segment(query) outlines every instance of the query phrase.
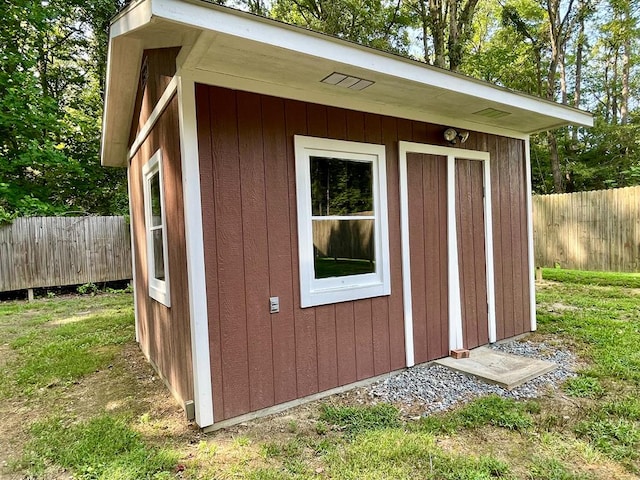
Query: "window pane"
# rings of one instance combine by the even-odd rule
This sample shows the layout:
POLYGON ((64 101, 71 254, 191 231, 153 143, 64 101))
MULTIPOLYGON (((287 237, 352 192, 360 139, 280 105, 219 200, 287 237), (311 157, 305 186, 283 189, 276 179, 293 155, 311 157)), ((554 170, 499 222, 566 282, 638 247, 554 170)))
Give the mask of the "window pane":
POLYGON ((162 224, 160 190, 159 171, 154 174, 149 178, 150 186, 151 214, 151 220, 152 226, 158 226, 162 224))
POLYGON ((315 157, 310 157, 312 212, 313 216, 344 215, 373 215, 372 172, 372 163, 353 161, 335 158, 315 157))
POLYGON ((365 220, 313 220, 314 261, 315 279, 371 273, 375 273, 374 220, 369 219, 365 220))
POLYGON ((149 253, 153 255, 154 273, 154 277, 159 280, 165 280, 164 262, 163 251, 163 229, 157 229, 152 232, 153 238, 153 252, 149 253))

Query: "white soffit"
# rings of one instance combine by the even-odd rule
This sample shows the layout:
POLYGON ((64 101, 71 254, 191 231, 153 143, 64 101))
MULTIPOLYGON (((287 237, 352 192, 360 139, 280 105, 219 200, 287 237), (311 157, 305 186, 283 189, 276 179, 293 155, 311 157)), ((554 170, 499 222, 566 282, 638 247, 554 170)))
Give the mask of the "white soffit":
POLYGON ((126 149, 142 49, 175 46, 190 47, 198 35, 197 46, 187 55, 181 54, 182 65, 193 71, 194 78, 201 82, 318 103, 483 131, 522 137, 532 133, 569 124, 590 126, 594 123, 591 114, 569 107, 511 91, 414 61, 278 22, 201 1, 167 0, 145 0, 130 5, 112 22, 104 123, 102 160, 104 165, 124 165, 125 159, 120 153, 126 149), (326 84, 321 81, 334 72, 375 82, 361 92, 326 84))

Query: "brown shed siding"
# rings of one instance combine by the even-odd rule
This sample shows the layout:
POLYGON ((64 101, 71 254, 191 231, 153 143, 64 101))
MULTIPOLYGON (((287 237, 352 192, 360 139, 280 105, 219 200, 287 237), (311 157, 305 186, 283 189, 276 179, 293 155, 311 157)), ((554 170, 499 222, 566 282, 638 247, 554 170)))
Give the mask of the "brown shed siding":
MULTIPOLYGON (((177 399, 182 403, 193 398, 193 388, 189 310, 187 291, 188 285, 187 279, 183 200, 178 115, 178 99, 174 96, 145 141, 130 162, 130 185, 132 212, 131 218, 134 242, 136 279, 135 292, 136 297, 140 347, 166 380, 177 399), (149 296, 147 266, 146 239, 142 167, 158 149, 162 149, 166 224, 166 235, 169 248, 167 261, 170 280, 170 291, 171 307, 167 308, 149 296)), ((155 71, 154 63, 150 59, 149 71, 155 71)), ((147 85, 155 84, 150 77, 147 85)), ((175 58, 172 52, 168 52, 171 58, 175 58)))
POLYGON ((176 72, 176 58, 180 50, 179 46, 170 48, 144 50, 142 61, 140 78, 139 79, 129 139, 129 146, 133 143, 137 134, 145 124, 157 103, 176 72))
MULTIPOLYGON (((399 206, 398 140, 441 144, 441 126, 197 84, 196 91, 205 255, 215 421, 220 420, 401 368, 405 365, 399 206), (294 146, 292 137, 296 134, 384 144, 386 148, 391 276, 391 296, 310 308, 300 309, 294 146), (280 313, 269 315, 268 297, 280 296, 280 313)), ((524 177, 515 186, 511 177, 503 179, 495 175, 494 212, 500 204, 505 215, 517 208, 512 220, 494 219, 494 235, 510 239, 507 250, 496 254, 496 277, 508 275, 510 281, 502 281, 500 301, 514 310, 515 289, 523 296, 528 287, 525 256, 507 264, 503 257, 526 251, 526 226, 517 217, 527 209, 524 177), (508 194, 498 195, 503 188, 508 194)), ((489 146, 494 172, 506 168, 515 174, 524 172, 522 145, 510 147, 522 154, 518 159, 498 158, 510 152, 495 149, 500 141, 507 146, 524 142, 474 133, 468 144, 473 149, 478 141, 489 146)), ((516 333, 527 330, 528 305, 518 305, 519 313, 506 315, 503 307, 498 323, 516 333)))
POLYGON ((493 226, 495 288, 497 338, 499 340, 530 331, 530 316, 529 263, 527 251, 527 210, 524 142, 502 137, 488 136, 487 144, 491 157, 492 220, 493 226))
POLYGON ((449 348, 448 277, 447 230, 447 157, 412 153, 408 153, 407 158, 410 257, 412 297, 412 309, 415 363, 421 363, 446 356, 449 348))
POLYGON ((471 349, 487 343, 489 339, 485 239, 484 197, 483 190, 483 162, 475 160, 456 159, 456 206, 456 219, 459 269, 463 339, 464 348, 471 349))

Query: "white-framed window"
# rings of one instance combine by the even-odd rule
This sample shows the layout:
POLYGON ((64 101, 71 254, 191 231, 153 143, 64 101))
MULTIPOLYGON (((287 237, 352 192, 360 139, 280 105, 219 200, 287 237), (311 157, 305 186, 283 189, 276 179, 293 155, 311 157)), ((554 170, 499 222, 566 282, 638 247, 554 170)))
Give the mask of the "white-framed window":
POLYGON ((147 253, 147 264, 149 291, 149 296, 170 308, 170 301, 169 280, 165 209, 163 181, 162 156, 162 151, 158 150, 143 167, 142 171, 143 175, 144 203, 147 253))
POLYGON ((295 143, 301 307, 307 307, 386 295, 390 294, 390 282, 385 147, 381 145, 301 136, 295 136, 295 143))

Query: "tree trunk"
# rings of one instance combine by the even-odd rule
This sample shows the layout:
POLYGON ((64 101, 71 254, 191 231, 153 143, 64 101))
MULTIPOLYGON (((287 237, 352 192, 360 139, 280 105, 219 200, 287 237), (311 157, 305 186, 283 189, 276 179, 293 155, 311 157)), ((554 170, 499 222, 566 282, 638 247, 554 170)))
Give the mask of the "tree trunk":
POLYGON ((554 131, 547 131, 547 139, 549 147, 550 155, 550 160, 553 178, 554 186, 554 193, 564 193, 564 183, 562 173, 560 168, 558 151, 557 140, 554 131))
MULTIPOLYGON (((585 9, 584 2, 581 2, 580 9, 580 26, 576 43, 575 64, 575 75, 574 98, 574 105, 577 109, 580 107, 581 95, 582 70, 585 33, 585 22, 583 9, 585 9)), ((575 143, 578 139, 578 127, 572 127, 572 141, 575 143)))
POLYGON ((444 68, 446 67, 445 60, 445 29, 444 22, 445 16, 443 10, 442 0, 429 0, 429 12, 430 24, 435 55, 434 64, 439 67, 444 68))
POLYGON ((630 74, 630 62, 631 40, 627 34, 623 45, 622 56, 622 89, 621 94, 620 117, 620 122, 623 126, 628 123, 629 88, 630 74))
POLYGON ((564 52, 561 52, 558 64, 560 72, 560 95, 562 105, 567 105, 567 90, 566 67, 565 63, 566 59, 564 52))
POLYGON ((423 50, 424 60, 426 63, 430 63, 430 56, 428 39, 429 35, 429 18, 428 14, 427 9, 423 0, 419 0, 418 5, 421 23, 423 40, 423 50))
POLYGON ((619 51, 616 47, 613 57, 613 70, 611 82, 611 87, 612 91, 611 98, 611 119, 613 124, 618 124, 618 97, 616 91, 618 83, 618 69, 619 51))
POLYGON ((454 72, 458 69, 460 62, 460 54, 459 50, 461 47, 459 44, 458 17, 458 0, 448 0, 449 22, 448 50, 449 52, 449 69, 454 72))

